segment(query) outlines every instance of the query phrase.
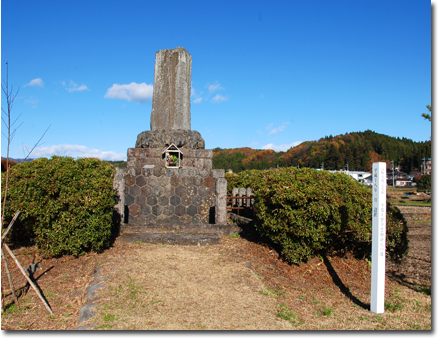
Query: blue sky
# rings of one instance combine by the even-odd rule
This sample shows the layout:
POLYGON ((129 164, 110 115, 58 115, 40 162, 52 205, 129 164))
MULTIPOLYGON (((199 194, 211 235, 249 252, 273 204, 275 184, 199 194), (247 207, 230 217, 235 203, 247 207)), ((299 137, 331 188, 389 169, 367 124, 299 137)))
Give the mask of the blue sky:
MULTIPOLYGON (((432 134, 430 123, 421 117, 431 99, 431 2, 423 0, 394 0, 234 1, 119 1, 48 1, 1 0, 1 76, 6 79, 6 61, 9 65, 9 84, 20 88, 11 113, 23 123, 15 134, 10 150, 10 157, 24 158, 23 148, 31 149, 50 124, 41 146, 35 149, 31 157, 59 155, 96 157, 109 160, 125 160, 127 149, 134 147, 138 133, 150 129, 155 57, 157 50, 183 46, 192 56, 192 86, 191 107, 192 129, 201 132, 208 149, 244 147, 263 149, 285 150, 303 141, 317 140, 322 137, 370 129, 378 133, 420 141, 428 140, 432 134)), ((1 155, 6 156, 6 139, 2 136, 1 155)), ((2 93, 2 108, 7 107, 2 93)))

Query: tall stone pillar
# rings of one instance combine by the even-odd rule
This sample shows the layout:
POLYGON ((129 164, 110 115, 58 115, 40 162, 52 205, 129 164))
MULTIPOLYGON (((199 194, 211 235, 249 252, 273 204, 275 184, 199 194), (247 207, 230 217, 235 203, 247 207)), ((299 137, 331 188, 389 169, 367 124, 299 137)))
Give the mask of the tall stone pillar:
POLYGON ((191 66, 192 60, 190 55, 183 47, 178 47, 172 50, 168 49, 161 50, 156 53, 153 96, 153 103, 151 117, 151 131, 164 130, 191 130, 190 100, 191 88, 191 66))

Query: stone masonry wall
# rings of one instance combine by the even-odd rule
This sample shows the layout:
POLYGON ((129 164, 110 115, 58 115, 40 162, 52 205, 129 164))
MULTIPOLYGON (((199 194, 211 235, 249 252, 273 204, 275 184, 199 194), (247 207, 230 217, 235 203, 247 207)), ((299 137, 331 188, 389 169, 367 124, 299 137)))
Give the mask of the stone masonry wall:
POLYGON ((133 225, 142 225, 162 223, 169 223, 202 224, 215 223, 215 207, 217 203, 217 182, 221 187, 224 176, 224 170, 211 170, 203 168, 181 168, 177 169, 160 167, 153 165, 145 165, 140 170, 130 171, 125 176, 125 189, 124 202, 128 209, 125 213, 125 221, 133 225))

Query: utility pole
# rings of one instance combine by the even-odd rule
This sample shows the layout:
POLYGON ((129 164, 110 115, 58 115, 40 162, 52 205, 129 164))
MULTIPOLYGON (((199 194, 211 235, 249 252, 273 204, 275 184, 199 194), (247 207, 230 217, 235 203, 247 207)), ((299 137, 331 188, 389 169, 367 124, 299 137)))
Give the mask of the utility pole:
POLYGON ((391 163, 392 161, 392 169, 393 175, 392 173, 393 181, 393 187, 395 187, 394 176, 394 162, 392 159, 391 163))
POLYGON ((324 162, 322 162, 321 165, 321 169, 324 170, 324 162))

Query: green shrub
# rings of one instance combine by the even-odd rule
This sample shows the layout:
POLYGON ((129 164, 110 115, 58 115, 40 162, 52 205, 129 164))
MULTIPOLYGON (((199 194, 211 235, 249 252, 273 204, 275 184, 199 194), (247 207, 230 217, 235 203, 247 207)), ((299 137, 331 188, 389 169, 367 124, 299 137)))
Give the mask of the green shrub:
POLYGON ((417 190, 420 191, 431 191, 431 175, 422 175, 422 176, 418 178, 416 176, 413 180, 417 185, 417 190))
MULTIPOLYGON (((256 214, 258 219, 255 227, 261 235, 266 236, 281 247, 281 252, 287 261, 298 264, 309 259, 312 255, 348 251, 360 256, 370 256, 371 246, 371 230, 372 196, 369 190, 345 174, 322 171, 306 168, 279 168, 274 170, 258 171, 244 171, 230 181, 231 187, 250 187, 254 189, 256 214)), ((407 226, 401 214, 389 205, 387 215, 387 250, 390 257, 395 260, 400 259, 408 250, 407 226)))
MULTIPOLYGON (((114 168, 106 162, 91 158, 82 158, 75 161, 73 158, 55 156, 50 159, 43 158, 12 167, 10 171, 10 180, 5 213, 5 220, 6 226, 17 210, 21 210, 21 215, 11 231, 9 241, 16 242, 33 239, 43 256, 73 255, 77 256, 89 251, 101 251, 109 245, 113 229, 113 207, 115 203, 116 195, 112 188, 114 168)), ((4 185, 5 175, 2 173, 2 189, 4 185)))

